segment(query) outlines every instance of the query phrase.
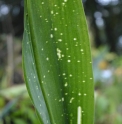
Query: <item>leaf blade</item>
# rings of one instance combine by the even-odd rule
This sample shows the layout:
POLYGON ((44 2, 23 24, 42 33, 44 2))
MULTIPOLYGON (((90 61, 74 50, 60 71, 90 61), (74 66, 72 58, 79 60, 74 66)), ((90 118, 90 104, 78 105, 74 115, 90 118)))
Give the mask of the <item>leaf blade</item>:
MULTIPOLYGON (((92 124, 93 122, 93 109, 94 104, 93 99, 93 82, 91 60, 89 42, 85 17, 82 5, 80 1, 81 0, 77 0, 73 3, 69 1, 64 1, 63 4, 60 0, 58 1, 56 0, 52 1, 46 0, 45 2, 37 0, 37 2, 32 1, 27 1, 27 6, 24 7, 28 9, 27 10, 28 16, 25 21, 26 23, 25 26, 27 30, 25 34, 25 38, 26 36, 30 37, 30 41, 26 39, 23 41, 28 41, 31 47, 28 49, 32 51, 29 55, 25 53, 27 49, 24 46, 28 47, 27 43, 23 44, 24 53, 23 55, 25 72, 28 76, 31 71, 27 68, 30 68, 30 62, 34 63, 36 72, 35 73, 38 84, 39 85, 40 93, 42 92, 42 98, 45 104, 45 109, 49 118, 44 121, 40 122, 46 124, 48 119, 48 123, 54 123, 59 124, 66 123, 73 124, 78 123, 87 124, 85 123, 92 124), (74 12, 79 14, 75 16, 74 12), (31 55, 32 59, 33 60, 29 60, 31 55), (26 22, 27 18, 29 22, 26 22), (80 116, 77 116, 79 112, 80 116)), ((34 92, 30 91, 31 96, 37 89, 30 85, 34 82, 33 81, 29 82, 29 79, 26 81, 28 86, 28 90, 34 90, 34 92)), ((39 95, 35 94, 32 98, 33 102, 38 100, 33 98, 39 95)), ((44 120, 44 116, 40 116, 41 120, 44 120)), ((38 106, 36 111, 43 111, 39 110, 39 106, 38 106)), ((30 74, 30 78, 32 77, 30 74)))

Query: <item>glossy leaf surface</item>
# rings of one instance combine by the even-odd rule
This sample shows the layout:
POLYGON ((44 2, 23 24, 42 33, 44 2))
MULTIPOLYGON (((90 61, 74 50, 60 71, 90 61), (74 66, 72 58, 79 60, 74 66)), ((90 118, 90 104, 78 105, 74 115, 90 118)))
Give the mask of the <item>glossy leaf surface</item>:
POLYGON ((23 62, 24 74, 27 87, 29 93, 36 109, 41 124, 93 124, 94 106, 94 100, 93 95, 94 91, 93 86, 92 65, 89 40, 87 28, 86 21, 82 4, 80 0, 72 0, 74 1, 66 0, 25 0, 25 27, 23 45, 23 62))

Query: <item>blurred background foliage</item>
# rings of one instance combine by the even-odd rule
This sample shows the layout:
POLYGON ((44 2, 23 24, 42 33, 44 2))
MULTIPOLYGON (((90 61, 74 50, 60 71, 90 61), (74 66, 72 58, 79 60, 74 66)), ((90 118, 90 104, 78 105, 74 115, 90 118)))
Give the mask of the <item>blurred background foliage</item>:
MULTIPOLYGON (((122 0, 83 0, 86 15, 87 19, 90 37, 92 53, 95 85, 95 124, 122 124, 122 0)), ((25 84, 23 79, 22 68, 22 50, 21 50, 23 31, 23 19, 24 5, 23 0, 0 0, 0 124, 39 124, 38 120, 36 116, 34 108, 26 90, 25 84)))

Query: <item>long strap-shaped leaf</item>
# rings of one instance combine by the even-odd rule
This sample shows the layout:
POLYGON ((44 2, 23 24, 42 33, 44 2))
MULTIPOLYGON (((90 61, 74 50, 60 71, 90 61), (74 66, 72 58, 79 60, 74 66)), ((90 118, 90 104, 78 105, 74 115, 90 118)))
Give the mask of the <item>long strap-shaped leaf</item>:
POLYGON ((90 51, 89 40, 87 28, 86 21, 82 4, 81 0, 25 0, 25 26, 23 46, 23 64, 25 79, 28 91, 35 106, 41 124, 93 124, 94 107, 94 103, 93 92, 94 94, 93 86, 92 67, 90 51))

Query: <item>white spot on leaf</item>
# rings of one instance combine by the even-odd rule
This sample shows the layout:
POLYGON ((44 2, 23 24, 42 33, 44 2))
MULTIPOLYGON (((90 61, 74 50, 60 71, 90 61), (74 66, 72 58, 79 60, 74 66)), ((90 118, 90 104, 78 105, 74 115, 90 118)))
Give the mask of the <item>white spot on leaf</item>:
POLYGON ((54 28, 55 31, 57 31, 57 28, 54 28))
POLYGON ((57 49, 57 53, 58 59, 61 59, 61 51, 58 47, 57 49))
POLYGON ((67 81, 64 85, 66 88, 68 85, 67 81))
POLYGON ((77 111, 77 124, 82 124, 82 110, 81 106, 78 106, 77 111))
POLYGON ((61 40, 63 39, 58 39, 59 42, 63 41, 61 40))
POLYGON ((70 100, 70 103, 73 103, 71 102, 75 99, 74 98, 73 96, 70 100))
POLYGON ((53 38, 53 34, 50 34, 50 37, 53 38))
POLYGON ((72 60, 68 60, 66 61, 70 63, 71 61, 72 60))
POLYGON ((81 93, 78 93, 79 96, 81 96, 81 93))
POLYGON ((49 58, 47 56, 46 60, 49 61, 49 58))
POLYGON ((51 14, 53 14, 54 13, 52 9, 51 14))

